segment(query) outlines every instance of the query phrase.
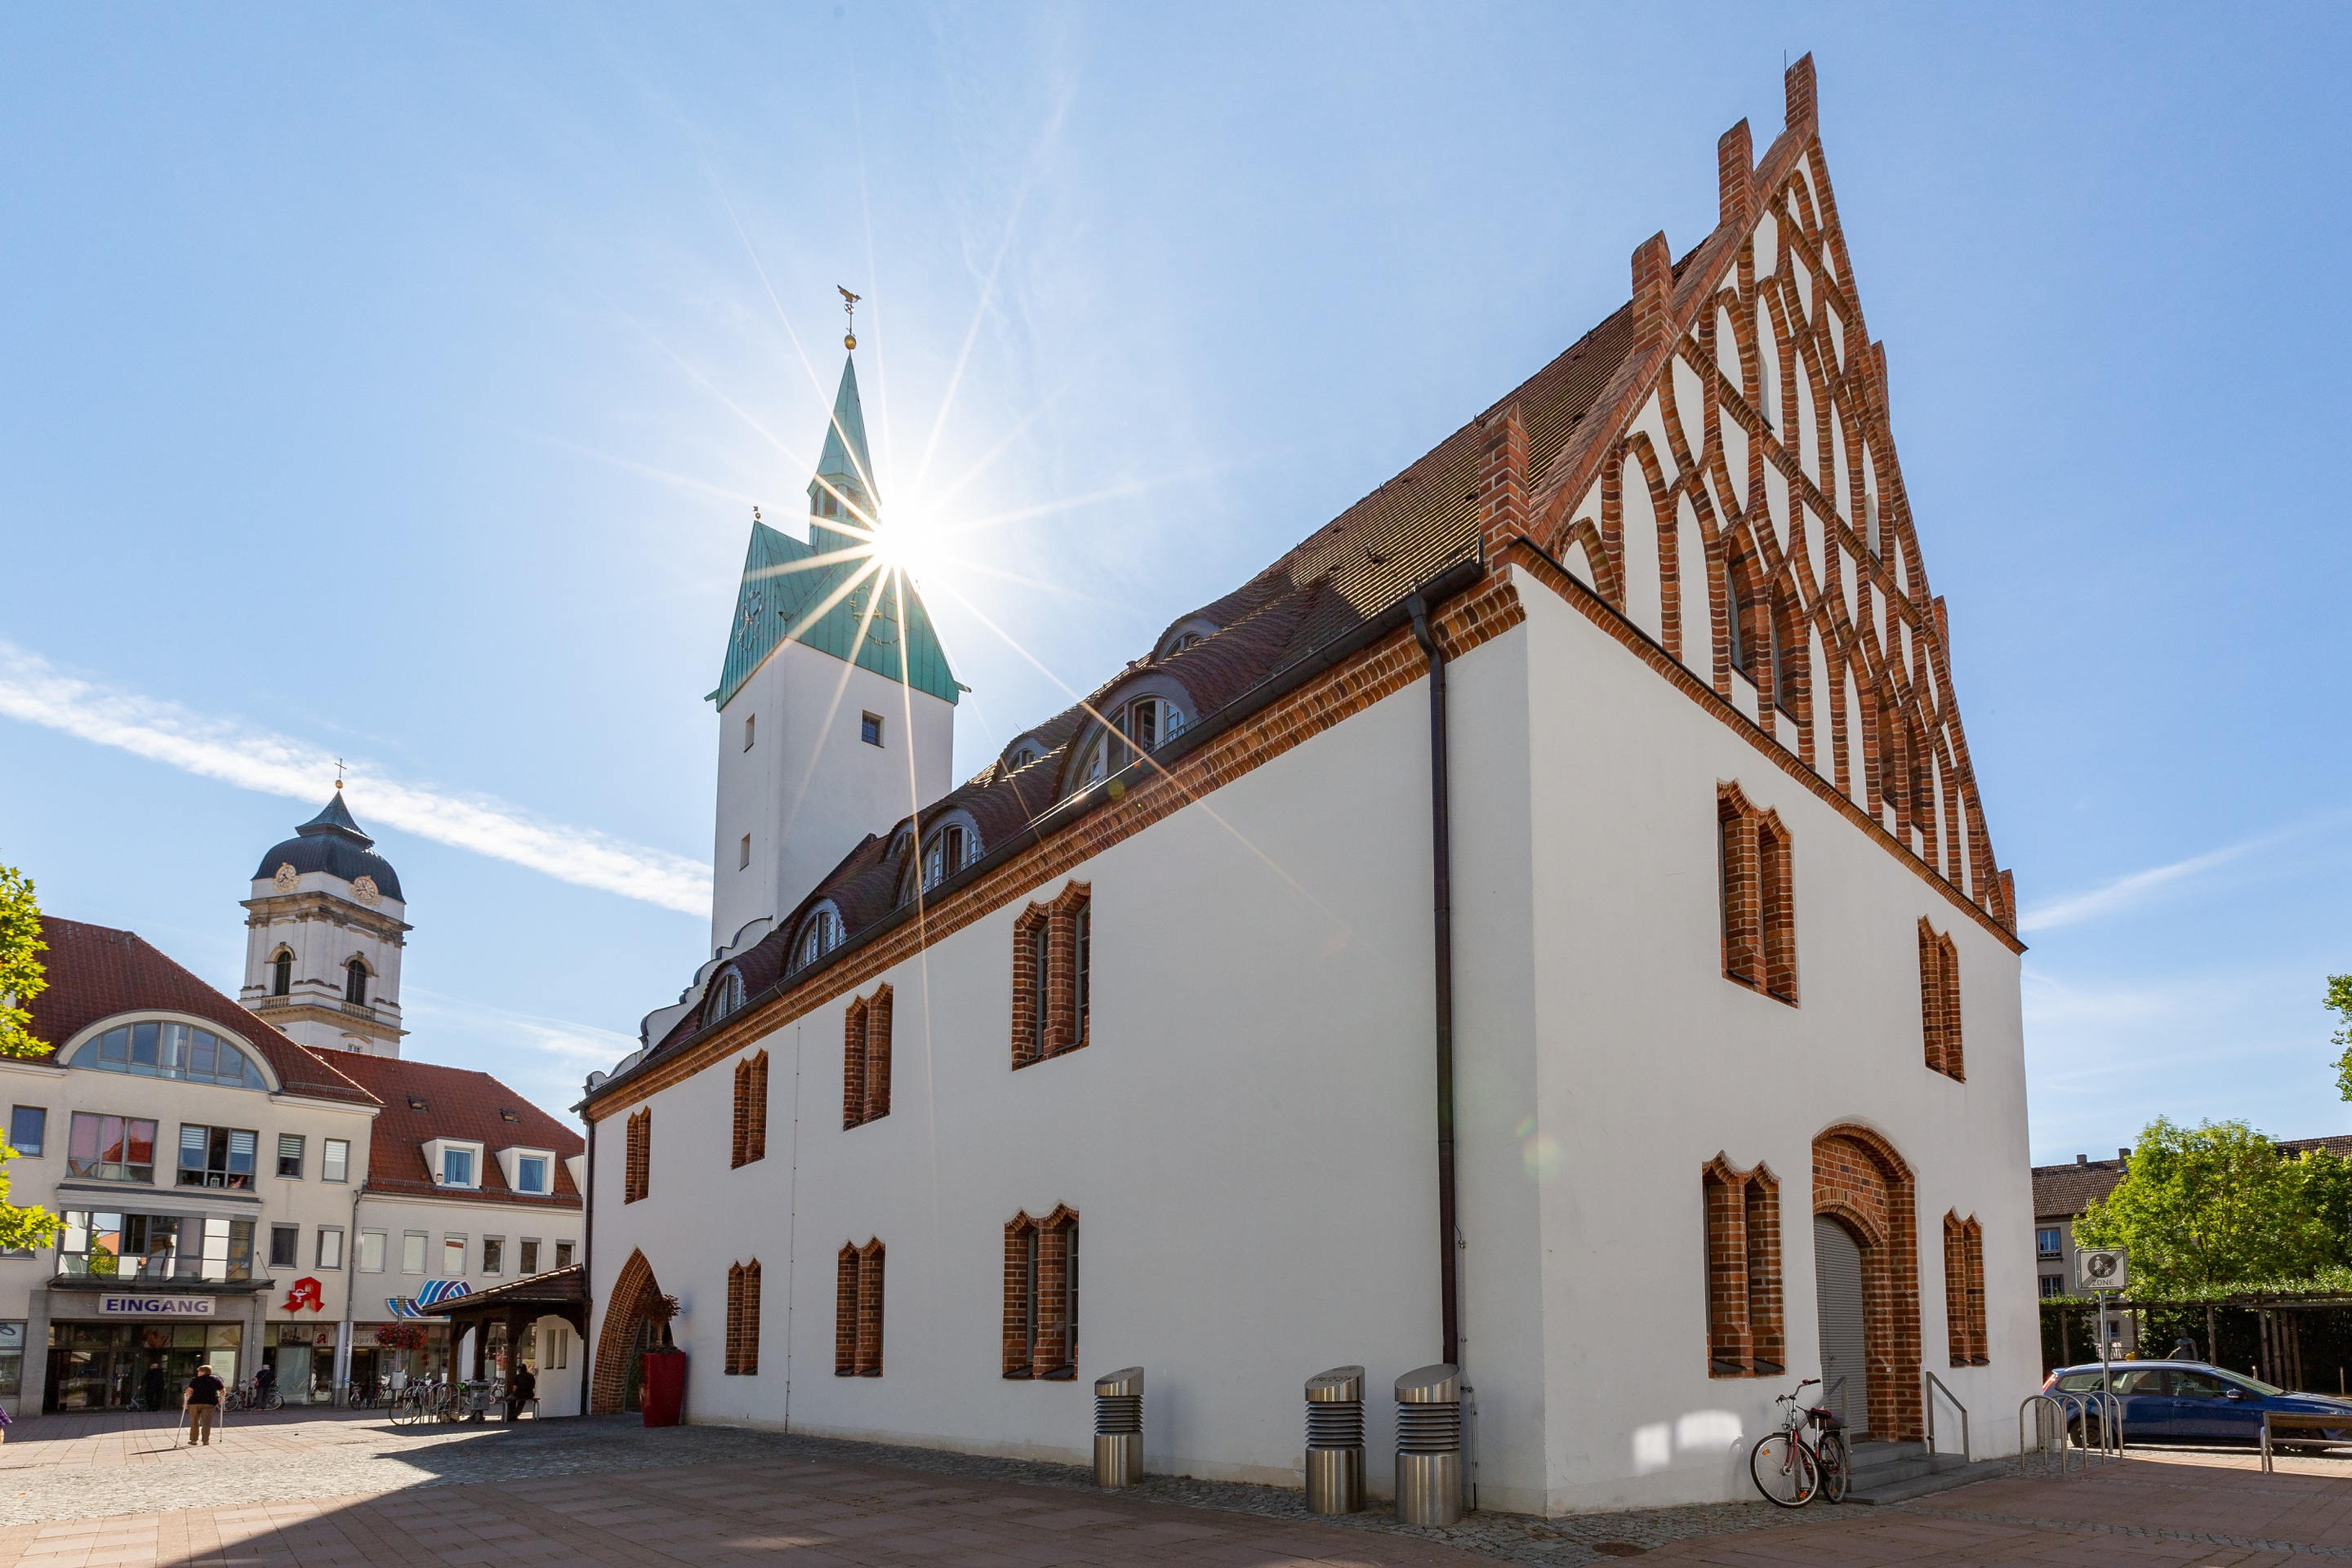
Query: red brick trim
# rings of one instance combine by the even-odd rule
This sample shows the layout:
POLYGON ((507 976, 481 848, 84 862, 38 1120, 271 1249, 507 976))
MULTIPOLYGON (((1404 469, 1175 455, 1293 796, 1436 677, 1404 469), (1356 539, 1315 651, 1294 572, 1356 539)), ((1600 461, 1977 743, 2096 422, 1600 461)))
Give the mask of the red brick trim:
POLYGON ((1742 1172, 1719 1152, 1702 1171, 1708 1257, 1707 1363, 1712 1377, 1780 1376, 1787 1370, 1779 1181, 1765 1164, 1742 1172))
POLYGON ((1812 1142, 1814 1214, 1830 1215, 1844 1224, 1861 1246, 1871 1434, 1895 1441, 1916 1441, 1923 1435, 1921 1309, 1919 1298, 1915 1179, 1908 1165, 1879 1132, 1855 1124, 1842 1124, 1823 1131, 1812 1142))
MULTIPOLYGON (((1094 857, 1427 676, 1427 662, 1409 628, 1401 628, 1317 675, 1249 718, 1215 735, 1120 795, 1006 860, 977 880, 926 905, 922 915, 862 944, 765 1001, 748 1005, 711 1033, 591 1098, 582 1114, 597 1121, 739 1051, 751 1048, 776 1029, 879 977, 931 943, 1076 871, 1094 857)), ((1494 574, 1442 606, 1433 627, 1451 660, 1521 624, 1526 615, 1507 574, 1494 574)))
POLYGON ((1981 1226, 1973 1215, 1964 1221, 1952 1210, 1944 1218, 1944 1257, 1949 1363, 1955 1367, 1988 1364, 1981 1226))
POLYGON ((836 1254, 835 1376, 882 1376, 885 1246, 877 1239, 871 1238, 863 1247, 846 1241, 836 1254))
POLYGON ((649 1194, 650 1109, 648 1105, 631 1114, 626 1124, 626 1144, 625 1164, 625 1204, 638 1202, 649 1194))
POLYGON ((845 1131, 887 1116, 890 1110, 893 1011, 893 989, 885 983, 869 997, 856 999, 845 1012, 843 1127, 845 1131))
POLYGON ((634 1250, 618 1273, 606 1300, 604 1321, 598 1338, 595 1362, 591 1384, 591 1414, 618 1414, 624 1405, 629 1361, 643 1318, 643 1307, 646 1298, 660 1294, 658 1284, 641 1250, 634 1250))
POLYGON ((1021 1213, 1005 1225, 1003 1376, 1016 1380, 1066 1380, 1076 1376, 1076 1322, 1078 1214, 1064 1205, 1041 1220, 1021 1213))
POLYGON ((735 1069, 732 1128, 733 1139, 730 1169, 764 1159, 764 1138, 767 1110, 769 1058, 765 1048, 753 1056, 738 1061, 735 1069))
POLYGON ((1948 934, 1937 933, 1923 916, 1916 924, 1920 962, 1924 1057, 1927 1067, 1964 1083, 1966 1075, 1962 1038, 1957 947, 1948 934))

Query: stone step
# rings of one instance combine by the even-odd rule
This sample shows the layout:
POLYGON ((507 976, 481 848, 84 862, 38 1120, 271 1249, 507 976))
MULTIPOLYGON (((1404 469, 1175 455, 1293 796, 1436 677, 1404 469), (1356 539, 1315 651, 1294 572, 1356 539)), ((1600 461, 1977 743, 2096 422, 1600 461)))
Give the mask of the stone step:
POLYGON ((1857 1470, 1845 1501, 1863 1506, 1877 1506, 1905 1501, 2002 1476, 2009 1470, 2009 1462, 1999 1458, 1968 1463, 1957 1455, 1944 1454, 1906 1462, 1898 1467, 1881 1467, 1887 1474, 1874 1473, 1866 1478, 1857 1470), (1896 1478, 1892 1472, 1898 1468, 1907 1473, 1896 1478))

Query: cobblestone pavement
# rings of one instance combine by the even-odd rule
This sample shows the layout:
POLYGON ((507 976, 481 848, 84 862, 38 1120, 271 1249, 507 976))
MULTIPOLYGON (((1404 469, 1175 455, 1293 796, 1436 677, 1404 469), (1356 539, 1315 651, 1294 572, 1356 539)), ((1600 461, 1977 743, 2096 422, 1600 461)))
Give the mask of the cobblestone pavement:
POLYGON ((422 1565, 509 1559, 531 1564, 900 1563, 1327 1563, 1469 1565, 1484 1561, 1570 1564, 1637 1555, 1716 1568, 1783 1568, 1792 1563, 2257 1565, 2352 1558, 2352 1462, 2289 1458, 2265 1478, 2247 1455, 2158 1452, 2062 1482, 2011 1477, 1896 1508, 1777 1510, 1755 1504, 1615 1513, 1552 1521, 1479 1514, 1449 1531, 1403 1531, 1378 1511, 1337 1521, 1309 1519, 1298 1492, 1160 1478, 1113 1495, 1098 1492, 1083 1471, 1061 1467, 709 1426, 648 1431, 628 1420, 555 1421, 507 1427, 394 1428, 376 1417, 290 1412, 236 1418, 212 1448, 191 1451, 152 1419, 52 1417, 19 1426, 0 1453, 0 1568, 143 1568, 182 1564, 422 1565))

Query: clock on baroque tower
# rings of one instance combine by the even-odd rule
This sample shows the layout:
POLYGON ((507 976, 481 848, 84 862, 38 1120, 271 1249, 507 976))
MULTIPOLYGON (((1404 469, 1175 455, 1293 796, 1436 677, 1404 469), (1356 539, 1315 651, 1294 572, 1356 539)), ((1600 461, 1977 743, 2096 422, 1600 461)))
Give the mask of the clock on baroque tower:
POLYGON ((350 814, 339 787, 324 809, 262 857, 242 906, 247 911, 247 960, 239 1003, 306 1047, 397 1058, 402 1036, 398 970, 407 926, 398 876, 350 814))

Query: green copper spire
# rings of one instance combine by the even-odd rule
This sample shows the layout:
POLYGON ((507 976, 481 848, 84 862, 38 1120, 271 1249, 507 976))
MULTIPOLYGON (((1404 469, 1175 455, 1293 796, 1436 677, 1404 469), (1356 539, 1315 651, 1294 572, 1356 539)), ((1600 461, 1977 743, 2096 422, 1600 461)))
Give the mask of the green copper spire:
POLYGON ((878 523, 871 466, 853 361, 845 367, 810 495, 809 542, 804 543, 755 520, 719 688, 709 696, 722 709, 766 658, 789 639, 955 703, 961 691, 912 583, 888 587, 869 567, 863 518, 878 523), (861 577, 857 586, 835 598, 836 592, 852 577, 861 577))
POLYGON ((847 358, 845 364, 815 474, 808 487, 812 518, 839 516, 861 527, 851 509, 871 520, 877 516, 878 504, 853 358, 847 358))

